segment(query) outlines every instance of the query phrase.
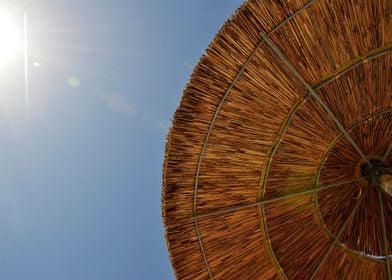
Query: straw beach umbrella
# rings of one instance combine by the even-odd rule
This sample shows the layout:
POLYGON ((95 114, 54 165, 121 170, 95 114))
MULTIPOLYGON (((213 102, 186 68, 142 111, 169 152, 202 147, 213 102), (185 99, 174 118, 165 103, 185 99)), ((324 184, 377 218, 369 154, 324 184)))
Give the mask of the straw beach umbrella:
POLYGON ((392 253, 392 25, 392 0, 249 0, 242 5, 218 33, 195 69, 174 117, 167 143, 163 174, 162 209, 168 247, 176 278, 182 279, 391 279, 392 253))

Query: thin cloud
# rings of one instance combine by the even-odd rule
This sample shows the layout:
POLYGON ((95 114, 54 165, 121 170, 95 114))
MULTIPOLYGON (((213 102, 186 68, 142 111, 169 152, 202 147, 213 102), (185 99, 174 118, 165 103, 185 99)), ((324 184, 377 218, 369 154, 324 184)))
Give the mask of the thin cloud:
POLYGON ((100 100, 106 104, 112 111, 116 112, 120 112, 132 114, 136 114, 135 110, 132 107, 127 100, 125 95, 116 93, 112 93, 110 94, 101 94, 100 96, 100 100))

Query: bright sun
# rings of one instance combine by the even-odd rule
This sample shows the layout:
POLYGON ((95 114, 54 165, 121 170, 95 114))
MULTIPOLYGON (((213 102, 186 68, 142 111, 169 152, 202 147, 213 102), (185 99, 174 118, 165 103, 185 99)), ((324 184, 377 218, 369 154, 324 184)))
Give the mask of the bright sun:
POLYGON ((13 59, 17 56, 17 54, 22 52, 22 48, 23 46, 21 38, 21 34, 15 26, 9 16, 0 12, 0 69, 2 69, 13 59))

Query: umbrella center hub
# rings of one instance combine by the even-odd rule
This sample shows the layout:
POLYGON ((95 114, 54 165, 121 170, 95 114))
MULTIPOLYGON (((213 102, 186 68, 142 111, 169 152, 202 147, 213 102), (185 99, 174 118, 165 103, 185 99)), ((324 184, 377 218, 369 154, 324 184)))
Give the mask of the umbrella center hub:
POLYGON ((368 161, 373 165, 371 167, 367 162, 361 165, 361 175, 365 177, 368 181, 369 185, 373 187, 381 187, 385 191, 391 195, 392 195, 392 165, 386 165, 383 161, 376 159, 372 159, 368 161))

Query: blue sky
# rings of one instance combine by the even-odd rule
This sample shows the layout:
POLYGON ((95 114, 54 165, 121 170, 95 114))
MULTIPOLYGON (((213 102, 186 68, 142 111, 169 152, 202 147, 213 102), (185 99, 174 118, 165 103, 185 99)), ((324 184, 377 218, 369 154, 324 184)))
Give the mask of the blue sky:
POLYGON ((86 0, 33 0, 27 1, 1 0, 0 9, 10 13, 17 27, 22 29, 24 12, 28 13, 29 47, 29 104, 26 109, 24 93, 23 57, 16 57, 5 69, 1 69, 0 96, 0 279, 20 280, 95 279, 174 279, 165 243, 160 208, 162 165, 166 135, 174 112, 193 68, 219 28, 243 1, 237 0, 199 0, 195 1, 173 0, 114 0, 108 1, 86 0))

